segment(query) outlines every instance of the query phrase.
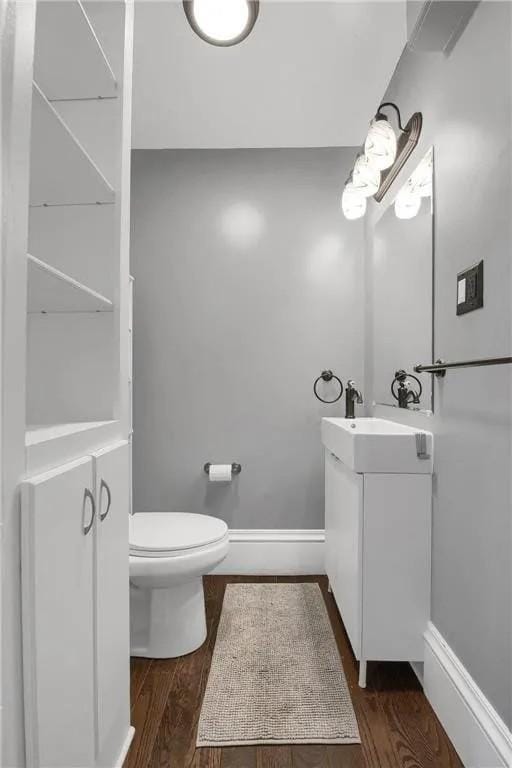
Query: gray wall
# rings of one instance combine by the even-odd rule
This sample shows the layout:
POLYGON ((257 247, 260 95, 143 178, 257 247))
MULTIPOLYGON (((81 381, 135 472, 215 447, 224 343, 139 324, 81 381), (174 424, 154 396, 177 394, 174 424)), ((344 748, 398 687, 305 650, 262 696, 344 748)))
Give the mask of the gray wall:
MULTIPOLYGON (((223 518, 233 528, 323 528, 323 457, 319 426, 321 416, 340 414, 343 405, 323 406, 313 397, 312 384, 323 368, 332 368, 340 377, 362 379, 363 356, 361 341, 364 242, 362 222, 345 222, 340 209, 340 192, 355 151, 335 149, 273 150, 142 150, 133 152, 131 269, 135 277, 134 334, 134 510, 206 512, 223 518), (208 460, 219 463, 240 461, 243 473, 230 485, 208 483, 201 467, 208 460)), ((334 387, 323 392, 332 397, 334 387)))
MULTIPOLYGON (((435 355, 447 360, 506 355, 511 354, 511 189, 510 120, 511 110, 510 3, 482 2, 450 56, 404 52, 386 95, 398 103, 406 120, 415 109, 423 111, 424 127, 421 144, 412 157, 417 161, 432 143, 435 148, 435 355), (455 315, 456 273, 483 258, 485 263, 485 307, 461 318, 455 315)), ((434 491, 432 620, 505 721, 511 725, 511 488, 511 375, 507 366, 454 372, 434 382, 435 418, 399 414, 401 419, 434 431, 436 440, 434 491)), ((397 412, 385 407, 376 410, 376 414, 393 419, 397 412)))

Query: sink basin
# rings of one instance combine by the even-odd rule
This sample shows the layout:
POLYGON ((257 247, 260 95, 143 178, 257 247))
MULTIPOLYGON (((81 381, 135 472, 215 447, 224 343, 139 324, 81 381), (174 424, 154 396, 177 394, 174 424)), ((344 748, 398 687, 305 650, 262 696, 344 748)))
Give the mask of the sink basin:
POLYGON ((353 419, 335 418, 323 418, 321 427, 322 431, 322 441, 325 447, 353 471, 359 473, 400 473, 431 474, 433 470, 433 434, 394 422, 375 418, 357 418, 353 419), (420 458, 417 454, 417 434, 425 435, 426 451, 428 458, 420 458))

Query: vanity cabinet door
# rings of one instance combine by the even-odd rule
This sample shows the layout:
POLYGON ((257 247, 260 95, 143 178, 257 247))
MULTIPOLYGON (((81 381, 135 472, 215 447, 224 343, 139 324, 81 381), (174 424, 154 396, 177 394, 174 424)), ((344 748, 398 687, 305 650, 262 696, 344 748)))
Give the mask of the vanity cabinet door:
POLYGON ((95 569, 95 635, 97 712, 96 739, 97 766, 108 768, 116 764, 127 738, 130 725, 129 670, 129 546, 128 542, 129 472, 129 451, 127 442, 123 442, 94 453, 96 495, 97 503, 95 569))
POLYGON ((22 484, 22 614, 25 720, 27 764, 35 768, 43 767, 60 768, 92 768, 95 758, 94 721, 93 560, 94 511, 92 458, 86 457, 30 479, 22 484))
POLYGON ((360 658, 361 644, 361 551, 363 500, 363 476, 350 471, 336 456, 326 450, 325 463, 325 501, 326 517, 325 521, 326 545, 326 570, 333 593, 356 658, 360 658))

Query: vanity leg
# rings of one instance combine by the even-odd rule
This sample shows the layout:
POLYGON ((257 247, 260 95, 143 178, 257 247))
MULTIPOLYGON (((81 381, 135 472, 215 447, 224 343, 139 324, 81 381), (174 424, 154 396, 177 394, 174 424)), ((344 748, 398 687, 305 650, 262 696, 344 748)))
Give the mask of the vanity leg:
POLYGON ((366 688, 367 666, 367 661, 364 659, 360 659, 359 664, 359 686, 362 688, 366 688))
POLYGON ((332 587, 329 580, 328 581, 327 588, 328 592, 332 594, 332 587))

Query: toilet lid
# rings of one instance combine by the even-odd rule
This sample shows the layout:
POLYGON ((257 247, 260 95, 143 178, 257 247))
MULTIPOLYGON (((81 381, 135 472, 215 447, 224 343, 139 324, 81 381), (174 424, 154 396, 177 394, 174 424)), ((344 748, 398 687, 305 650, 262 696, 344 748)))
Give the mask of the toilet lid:
POLYGON ((207 515, 188 513, 148 513, 140 512, 130 516, 130 549, 155 552, 172 552, 200 547, 217 542, 227 534, 228 528, 224 521, 207 515))

